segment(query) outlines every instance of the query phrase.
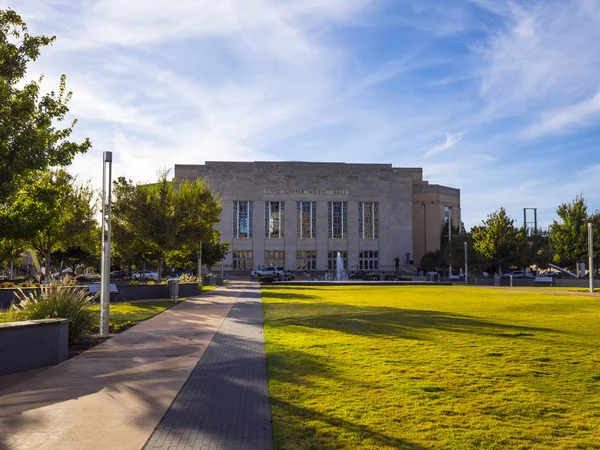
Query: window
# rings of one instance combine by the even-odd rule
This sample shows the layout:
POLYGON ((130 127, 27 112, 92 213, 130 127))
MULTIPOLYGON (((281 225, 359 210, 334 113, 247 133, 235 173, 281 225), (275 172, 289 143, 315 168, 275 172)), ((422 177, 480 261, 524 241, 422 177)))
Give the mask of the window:
POLYGON ((364 239, 378 239, 378 202, 359 202, 359 236, 364 239))
POLYGON ((379 267, 378 262, 378 251, 359 251, 359 270, 378 270, 379 267))
POLYGON ((253 201, 233 201, 233 238, 252 238, 253 232, 253 201))
POLYGON ((346 238, 347 226, 347 202, 328 202, 328 220, 329 238, 346 238))
POLYGON ((266 250, 265 253, 265 257, 264 262, 265 266, 285 266, 285 252, 282 250, 266 250))
POLYGON ((344 270, 348 271, 348 262, 347 251, 329 251, 328 254, 328 270, 332 271, 336 271, 337 269, 337 257, 338 253, 340 254, 343 260, 344 270))
POLYGON ((265 238, 283 238, 284 234, 284 202, 265 202, 265 238))
POLYGON ((297 263, 296 265, 299 270, 316 270, 316 251, 312 250, 308 251, 297 251, 297 263))
POLYGON ((252 270, 253 266, 253 251, 233 251, 233 270, 252 270))
POLYGON ((297 202, 297 238, 304 239, 316 238, 316 202, 297 202))
POLYGON ((444 206, 444 223, 448 223, 448 222, 450 219, 450 213, 451 207, 449 206, 444 206))

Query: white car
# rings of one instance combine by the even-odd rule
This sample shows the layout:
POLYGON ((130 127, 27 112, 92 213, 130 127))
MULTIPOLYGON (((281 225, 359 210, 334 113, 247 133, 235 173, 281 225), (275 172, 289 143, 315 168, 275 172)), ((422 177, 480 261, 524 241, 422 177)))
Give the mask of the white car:
POLYGON ((284 267, 278 266, 268 266, 263 268, 252 271, 251 276, 253 278, 260 278, 261 276, 272 275, 278 276, 279 279, 286 280, 294 279, 296 277, 292 274, 285 271, 284 267))
POLYGON ((155 272, 148 270, 139 270, 141 271, 137 271, 132 274, 132 278, 139 278, 137 279, 144 278, 157 278, 158 274, 155 272))

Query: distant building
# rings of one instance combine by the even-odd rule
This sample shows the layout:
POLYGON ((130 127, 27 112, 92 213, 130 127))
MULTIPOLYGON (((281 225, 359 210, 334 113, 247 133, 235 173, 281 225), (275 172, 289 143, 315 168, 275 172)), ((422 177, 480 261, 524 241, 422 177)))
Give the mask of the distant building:
POLYGON ((421 168, 396 168, 389 164, 367 164, 288 162, 207 162, 203 165, 175 165, 175 180, 202 178, 207 180, 212 188, 222 196, 223 208, 218 226, 223 240, 231 242, 231 251, 224 262, 225 270, 245 270, 272 265, 283 266, 289 270, 335 270, 335 261, 338 251, 343 256, 348 270, 394 270, 394 258, 399 257, 402 266, 417 264, 425 252, 439 249, 442 227, 451 215, 454 227, 460 222, 460 190, 431 184, 423 180, 421 168))

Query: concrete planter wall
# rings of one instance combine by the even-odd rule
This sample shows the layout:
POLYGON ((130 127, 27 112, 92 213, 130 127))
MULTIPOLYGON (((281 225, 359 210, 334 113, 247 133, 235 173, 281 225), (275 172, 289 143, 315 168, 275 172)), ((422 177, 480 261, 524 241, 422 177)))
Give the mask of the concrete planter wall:
MULTIPOLYGON (((135 300, 148 300, 169 298, 169 294, 168 285, 137 285, 133 286, 116 284, 118 289, 123 295, 126 301, 135 300)), ((17 300, 15 293, 18 289, 14 288, 7 289, 0 289, 0 309, 8 309, 13 301, 17 300)), ((182 298, 196 296, 200 293, 197 283, 179 284, 179 297, 182 298)), ((21 288, 26 295, 33 292, 39 293, 41 288, 21 288)), ((115 294, 111 294, 111 300, 124 300, 121 296, 115 294)))
MULTIPOLYGON (((164 299, 169 298, 169 292, 168 285, 137 285, 133 286, 125 285, 119 285, 118 290, 123 294, 125 301, 136 300, 143 300, 164 299)), ((197 283, 190 284, 179 284, 179 297, 181 298, 195 296, 199 295, 199 289, 197 283)))
MULTIPOLYGON (((16 288, 2 288, 0 291, 0 309, 8 309, 13 301, 17 300, 15 293, 19 290, 16 288)), ((37 294, 40 292, 40 288, 20 288, 26 296, 33 292, 37 294)))
POLYGON ((21 372, 57 364, 68 359, 68 343, 69 319, 45 319, 29 321, 5 323, 0 324, 0 375, 4 375, 21 372))
MULTIPOLYGON (((556 287, 572 288, 589 288, 589 279, 555 279, 554 282, 556 287)), ((525 278, 513 278, 513 287, 526 286, 533 286, 535 278, 533 277, 529 277, 525 278)), ((476 278, 475 284, 481 286, 494 286, 494 280, 492 276, 487 278, 476 278)), ((510 279, 507 277, 502 277, 501 282, 501 286, 510 286, 510 279)), ((600 280, 594 280, 594 288, 600 288, 600 280)))

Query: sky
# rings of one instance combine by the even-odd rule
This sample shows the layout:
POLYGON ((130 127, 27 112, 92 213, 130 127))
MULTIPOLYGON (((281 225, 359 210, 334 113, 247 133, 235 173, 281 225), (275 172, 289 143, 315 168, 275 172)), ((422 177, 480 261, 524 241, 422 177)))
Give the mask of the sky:
POLYGON ((113 174, 142 182, 155 181, 157 171, 179 164, 201 164, 207 161, 319 161, 389 163, 399 167, 422 167, 426 181, 461 189, 462 220, 468 228, 478 224, 490 213, 503 206, 521 226, 524 208, 537 208, 539 225, 546 226, 556 218, 556 207, 582 194, 593 212, 600 204, 600 0, 175 0, 0 0, 0 8, 10 7, 23 16, 31 34, 56 35, 57 39, 28 70, 31 79, 44 75, 43 89, 57 89, 60 75, 66 73, 68 90, 74 91, 69 114, 78 120, 73 136, 77 141, 89 136, 94 148, 76 158, 69 171, 101 187, 102 151, 113 151, 113 174))

